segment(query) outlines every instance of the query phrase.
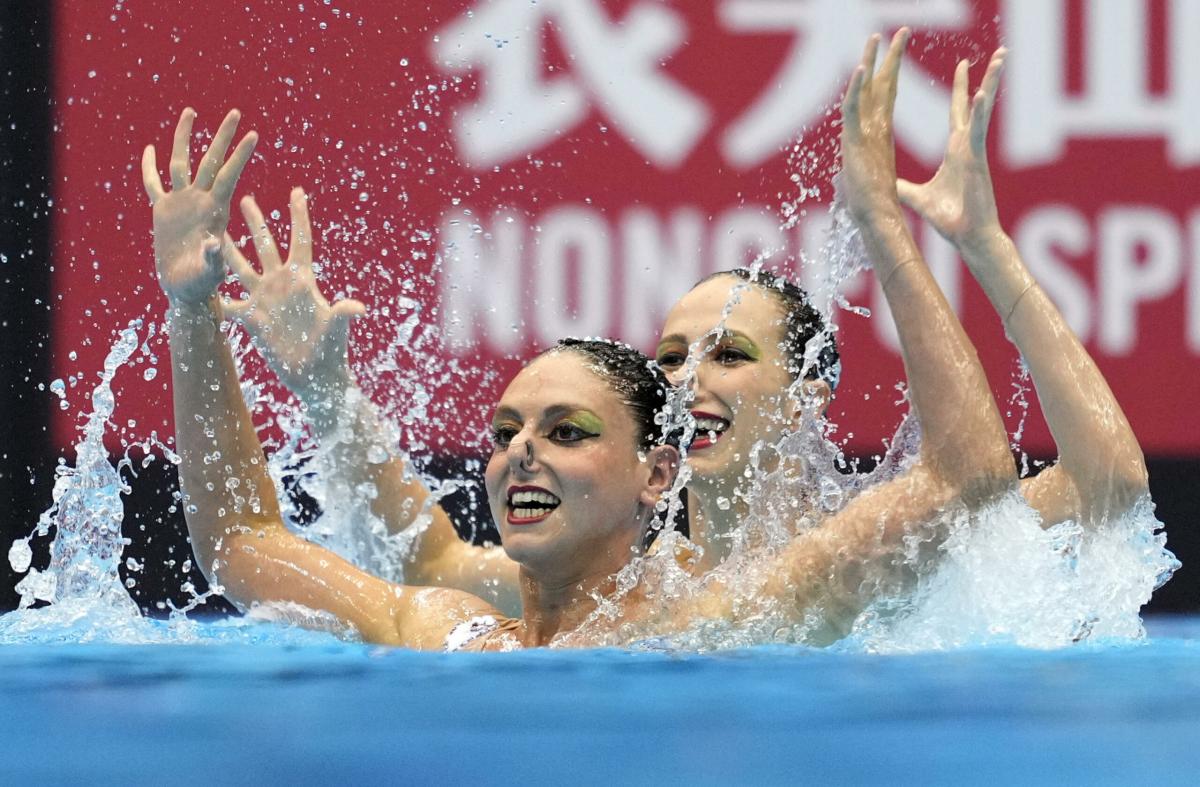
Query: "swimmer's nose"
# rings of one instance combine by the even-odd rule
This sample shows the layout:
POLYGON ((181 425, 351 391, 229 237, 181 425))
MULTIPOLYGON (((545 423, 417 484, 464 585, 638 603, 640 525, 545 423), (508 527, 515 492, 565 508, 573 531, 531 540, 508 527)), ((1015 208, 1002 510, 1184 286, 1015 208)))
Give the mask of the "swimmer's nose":
POLYGON ((506 455, 510 468, 513 472, 531 473, 535 468, 536 462, 534 455, 534 446, 527 435, 522 438, 515 439, 509 444, 506 455))

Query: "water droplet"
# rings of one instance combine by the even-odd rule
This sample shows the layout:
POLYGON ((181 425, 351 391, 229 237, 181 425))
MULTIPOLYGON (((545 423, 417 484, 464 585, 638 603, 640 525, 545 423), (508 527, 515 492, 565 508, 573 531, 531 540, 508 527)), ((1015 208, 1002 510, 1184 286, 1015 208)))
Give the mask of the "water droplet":
POLYGON ((10 548, 8 556, 9 562, 14 572, 23 573, 29 569, 32 559, 32 552, 27 539, 18 539, 13 542, 10 548))

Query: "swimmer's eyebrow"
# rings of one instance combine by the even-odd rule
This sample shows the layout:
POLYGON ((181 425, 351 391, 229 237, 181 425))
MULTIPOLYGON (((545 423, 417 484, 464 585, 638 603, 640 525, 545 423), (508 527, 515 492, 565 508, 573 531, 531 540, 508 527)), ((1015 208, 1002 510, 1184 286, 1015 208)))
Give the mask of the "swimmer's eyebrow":
MULTIPOLYGON (((720 341, 736 338, 742 339, 752 344, 755 344, 749 336, 741 331, 734 329, 725 328, 720 331, 709 331, 702 338, 711 338, 720 341)), ((659 351, 666 345, 674 343, 684 344, 690 346, 689 340, 682 334, 672 334, 663 337, 658 344, 659 351)))
POLYGON ((672 334, 662 338, 656 347, 655 352, 656 357, 662 354, 666 348, 675 345, 681 345, 686 348, 690 346, 686 337, 681 334, 672 334))
POLYGON ((493 425, 506 420, 514 421, 520 423, 522 419, 518 411, 510 407, 504 406, 499 406, 495 412, 492 419, 493 425))
POLYGON ((663 337, 658 344, 659 347, 671 343, 679 343, 686 344, 688 343, 686 337, 681 334, 672 334, 663 337))
MULTIPOLYGON (((580 413, 584 413, 596 416, 590 408, 581 405, 561 403, 553 405, 546 409, 542 417, 542 424, 555 421, 565 416, 580 413)), ((506 420, 518 423, 524 423, 523 417, 519 411, 509 406, 503 405, 497 408, 492 420, 493 425, 506 420)))

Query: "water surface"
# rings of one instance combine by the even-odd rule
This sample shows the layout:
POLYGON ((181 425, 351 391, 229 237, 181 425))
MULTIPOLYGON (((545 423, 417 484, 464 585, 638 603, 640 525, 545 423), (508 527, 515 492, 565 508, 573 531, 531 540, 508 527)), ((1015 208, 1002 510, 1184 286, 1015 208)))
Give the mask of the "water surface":
POLYGON ((1200 618, 1151 620, 1150 639, 1041 651, 996 645, 906 656, 787 647, 761 647, 700 655, 626 650, 532 651, 504 654, 431 654, 343 643, 319 634, 265 635, 257 642, 243 632, 228 642, 216 627, 193 645, 17 645, 0 648, 0 688, 4 706, 0 778, 5 783, 163 783, 175 781, 301 783, 394 783, 526 782, 700 784, 763 783, 1050 783, 1193 784, 1200 762, 1200 618))

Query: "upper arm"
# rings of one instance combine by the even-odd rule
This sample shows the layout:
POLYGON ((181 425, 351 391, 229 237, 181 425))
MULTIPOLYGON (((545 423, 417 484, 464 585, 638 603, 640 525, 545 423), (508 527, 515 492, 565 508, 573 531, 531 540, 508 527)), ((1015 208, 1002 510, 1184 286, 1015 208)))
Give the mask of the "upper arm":
POLYGON ((779 555, 778 569, 763 591, 794 606, 798 613, 819 607, 831 640, 845 635, 860 612, 883 589, 913 580, 916 567, 931 558, 948 533, 961 492, 919 463, 893 480, 868 489, 840 511, 815 528, 800 535, 779 555))
POLYGON ((519 616, 521 605, 519 590, 519 564, 511 560, 500 546, 488 547, 474 545, 460 539, 447 521, 445 527, 451 529, 452 540, 443 540, 437 547, 437 551, 422 549, 419 562, 412 567, 412 580, 418 584, 433 585, 466 591, 486 600, 511 616, 519 616))
POLYGON ((469 594, 437 588, 419 588, 392 584, 356 567, 330 551, 309 542, 278 525, 255 528, 239 528, 228 537, 217 555, 216 574, 226 596, 243 607, 253 603, 289 602, 329 613, 353 627, 366 641, 417 648, 439 647, 452 626, 474 614, 488 614, 493 608, 469 594))
MULTIPOLYGON (((466 591, 486 599, 513 616, 520 613, 518 577, 520 567, 499 548, 485 548, 468 543, 461 538, 448 514, 441 505, 429 505, 430 522, 417 540, 405 565, 405 578, 417 584, 454 588, 466 591)), ((402 459, 394 459, 375 482, 380 493, 372 505, 391 533, 402 532, 412 525, 429 501, 430 494, 423 481, 413 474, 402 459)))
POLYGON ((1135 460, 1127 462, 1128 467, 1112 467, 1109 472, 1094 473, 1081 483, 1067 469, 1066 464, 1061 462, 1044 470, 1036 476, 1021 480, 1021 491, 1026 500, 1040 515, 1043 527, 1049 527, 1068 520, 1081 520, 1085 524, 1124 514, 1149 491, 1144 466, 1139 457, 1135 460))

